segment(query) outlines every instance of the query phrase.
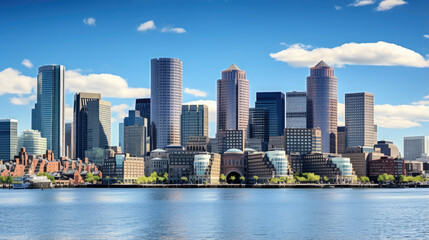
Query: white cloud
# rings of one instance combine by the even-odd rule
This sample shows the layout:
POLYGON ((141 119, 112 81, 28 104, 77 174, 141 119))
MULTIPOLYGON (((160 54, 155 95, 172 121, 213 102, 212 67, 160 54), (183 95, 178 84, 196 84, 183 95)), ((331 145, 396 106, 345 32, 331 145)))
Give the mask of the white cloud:
POLYGON ((376 9, 378 11, 384 11, 392 9, 394 7, 406 4, 408 3, 403 0, 385 0, 381 1, 376 9))
POLYGON ((163 27, 161 30, 161 32, 166 33, 170 32, 171 33, 186 33, 186 30, 183 28, 179 28, 167 27, 163 27))
POLYGON ((121 77, 116 75, 104 73, 102 74, 91 74, 85 75, 81 74, 79 70, 68 70, 65 74, 66 84, 66 88, 69 92, 73 93, 80 92, 90 92, 101 93, 102 97, 129 98, 133 98, 150 97, 150 89, 146 88, 133 88, 129 87, 127 81, 121 77))
POLYGON ((335 10, 341 10, 343 8, 340 6, 336 5, 334 6, 335 10))
POLYGON ((204 104, 202 105, 207 105, 209 110, 209 122, 211 122, 216 123, 217 117, 217 102, 213 100, 195 100, 197 101, 186 102, 188 103, 183 103, 183 105, 199 105, 204 104))
POLYGON ((339 103, 338 101, 337 108, 337 117, 338 117, 337 121, 337 125, 340 126, 345 126, 345 104, 343 103, 339 103))
POLYGON ((33 67, 33 63, 29 60, 28 59, 24 59, 21 63, 23 65, 28 68, 32 68, 33 67))
POLYGON ((85 18, 83 19, 83 23, 89 26, 94 26, 96 25, 95 21, 96 23, 96 19, 91 17, 87 18, 85 18))
POLYGON ((72 121, 73 121, 73 107, 72 107, 67 104, 65 104, 65 121, 69 122, 72 121))
POLYGON ((14 69, 11 68, 7 68, 0 72, 0 95, 7 94, 28 94, 32 93, 32 89, 36 86, 36 78, 32 78, 27 76, 22 75, 20 72, 14 69))
POLYGON ((25 97, 21 96, 15 97, 10 98, 10 102, 15 105, 26 105, 30 103, 32 103, 37 99, 36 95, 32 95, 25 97))
POLYGON ((378 126, 386 128, 408 128, 412 127, 421 126, 420 122, 424 122, 429 121, 429 105, 396 105, 385 104, 381 105, 375 105, 375 122, 378 126))
POLYGON ((308 67, 313 66, 322 59, 329 64, 340 67, 344 65, 366 65, 389 66, 429 67, 429 60, 424 58, 422 55, 414 51, 395 44, 380 41, 375 43, 347 43, 337 47, 331 48, 317 48, 310 50, 304 48, 302 44, 296 44, 292 45, 286 49, 276 53, 270 53, 270 56, 276 60, 286 62, 292 66, 301 67, 308 67))
POLYGON ((423 98, 425 99, 429 99, 429 95, 428 95, 423 98))
POLYGON ((156 27, 155 24, 153 20, 150 20, 144 23, 142 23, 138 26, 137 31, 144 32, 148 30, 152 30, 157 28, 156 27))
POLYGON ((355 0, 354 2, 349 4, 349 6, 360 7, 360 6, 364 6, 374 4, 374 1, 372 0, 355 0))
POLYGON ((119 105, 115 105, 111 107, 111 111, 113 116, 112 117, 112 122, 118 122, 116 121, 122 122, 124 118, 128 116, 128 110, 132 107, 126 104, 121 104, 119 105))
POLYGON ((423 36, 424 38, 428 38, 429 40, 429 34, 424 34, 423 36))
POLYGON ((196 89, 185 88, 184 92, 188 94, 192 95, 196 97, 205 97, 207 96, 207 92, 196 89))

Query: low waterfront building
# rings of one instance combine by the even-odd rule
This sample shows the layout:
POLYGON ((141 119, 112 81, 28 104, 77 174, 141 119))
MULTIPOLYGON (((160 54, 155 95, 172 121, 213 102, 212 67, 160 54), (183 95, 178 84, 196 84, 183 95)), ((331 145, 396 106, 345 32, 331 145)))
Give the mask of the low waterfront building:
POLYGON ((145 162, 145 175, 148 176, 152 173, 156 171, 158 175, 163 175, 168 172, 168 163, 169 155, 167 151, 165 150, 160 149, 156 149, 152 151, 148 154, 150 155, 146 157, 145 162))
POLYGON ((404 161, 405 167, 405 171, 407 176, 412 176, 425 175, 425 171, 423 167, 423 162, 417 161, 404 161))
POLYGON ((246 177, 247 175, 247 164, 244 152, 242 150, 238 149, 229 149, 222 154, 221 169, 221 173, 225 175, 227 179, 228 183, 239 183, 239 178, 242 176, 246 177), (235 180, 231 180, 231 176, 235 176, 235 180))
POLYGON ((367 176, 368 162, 372 160, 379 159, 383 156, 386 156, 382 153, 381 153, 379 148, 365 147, 350 147, 342 155, 344 157, 350 158, 350 160, 353 166, 353 170, 354 170, 357 176, 367 176))
POLYGON ((193 181, 197 183, 218 184, 220 175, 220 169, 221 155, 214 153, 203 153, 201 154, 196 154, 194 157, 194 170, 193 181))
POLYGON ((205 152, 193 151, 188 151, 178 148, 166 148, 169 154, 169 159, 168 166, 169 172, 169 183, 182 183, 182 177, 186 177, 189 181, 193 175, 195 155, 200 154, 205 152))
POLYGON ((373 181, 377 181, 378 176, 384 174, 384 173, 392 175, 396 178, 400 175, 405 175, 405 164, 403 159, 385 156, 378 159, 369 161, 368 173, 368 177, 373 181))
POLYGON ((123 153, 119 153, 104 160, 103 165, 103 172, 104 176, 115 180, 114 182, 130 184, 136 183, 137 179, 145 174, 145 163, 143 157, 135 157, 128 154, 123 153))
POLYGON ((256 176, 261 180, 259 181, 265 182, 272 178, 281 177, 292 176, 293 174, 289 164, 288 157, 284 150, 279 150, 269 151, 265 153, 263 152, 251 151, 247 150, 249 151, 245 151, 247 160, 248 172, 248 178, 252 178, 256 176))

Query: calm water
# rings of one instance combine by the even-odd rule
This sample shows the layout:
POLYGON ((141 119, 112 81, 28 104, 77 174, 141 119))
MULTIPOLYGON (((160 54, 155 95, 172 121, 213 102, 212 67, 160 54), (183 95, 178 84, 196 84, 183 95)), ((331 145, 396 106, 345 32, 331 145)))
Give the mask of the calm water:
POLYGON ((55 189, 51 190, 0 190, 0 211, 2 219, 0 225, 0 238, 11 239, 98 239, 106 238, 135 239, 275 239, 399 239, 408 237, 415 239, 429 239, 429 189, 237 189, 55 189))

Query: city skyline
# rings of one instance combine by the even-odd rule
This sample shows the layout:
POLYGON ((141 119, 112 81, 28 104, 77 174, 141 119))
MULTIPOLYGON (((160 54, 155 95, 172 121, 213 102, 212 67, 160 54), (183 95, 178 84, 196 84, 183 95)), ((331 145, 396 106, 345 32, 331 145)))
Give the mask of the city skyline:
MULTIPOLYGON (((0 93, 0 99, 7 107, 0 110, 1 118, 18 119, 19 134, 26 129, 31 129, 31 107, 34 103, 36 68, 51 63, 64 65, 66 69, 66 121, 71 121, 73 115, 67 114, 73 106, 73 96, 78 92, 96 92, 112 103, 112 145, 118 145, 118 120, 124 117, 129 110, 134 109, 135 98, 149 97, 150 79, 150 59, 157 57, 174 57, 183 60, 183 104, 195 102, 208 105, 210 111, 214 111, 216 96, 216 81, 220 71, 232 64, 236 64, 246 70, 250 88, 250 107, 254 106, 257 92, 279 91, 284 92, 305 90, 305 78, 308 74, 308 63, 291 60, 284 55, 293 54, 293 50, 299 50, 311 57, 313 66, 322 59, 334 68, 338 80, 339 122, 344 122, 344 93, 370 92, 375 94, 375 123, 379 126, 378 139, 391 139, 403 152, 402 137, 425 135, 429 132, 428 102, 424 97, 429 95, 427 80, 429 76, 427 65, 428 39, 423 37, 429 30, 424 28, 424 13, 427 3, 423 1, 415 1, 383 11, 377 11, 378 3, 361 7, 347 6, 354 1, 313 2, 309 4, 300 3, 292 6, 272 2, 260 10, 261 23, 257 23, 248 16, 256 2, 250 2, 239 15, 241 20, 228 15, 240 6, 240 1, 215 1, 204 6, 195 4, 204 14, 209 6, 216 9, 227 19, 218 23, 209 23, 207 18, 202 17, 200 26, 187 19, 181 20, 156 11, 157 3, 129 3, 118 10, 147 7, 153 12, 148 14, 130 11, 127 20, 120 23, 127 27, 120 31, 124 35, 113 39, 130 42, 129 46, 118 46, 106 47, 113 42, 100 43, 96 40, 107 37, 107 22, 112 29, 120 27, 119 23, 111 23, 116 18, 107 10, 115 5, 111 2, 106 3, 102 11, 91 8, 95 2, 82 5, 82 13, 68 13, 60 9, 61 3, 39 3, 37 9, 55 18, 55 22, 27 13, 34 5, 26 3, 6 3, 0 9, 2 22, 10 21, 2 34, 0 49, 8 57, 0 59, 0 80, 5 87, 0 93), (294 27, 288 23, 294 16, 293 11, 305 7, 311 12, 317 15, 317 7, 330 12, 333 17, 326 17, 325 22, 340 30, 345 35, 340 40, 329 37, 311 38, 304 30, 311 22, 302 18, 294 27), (23 42, 23 34, 44 30, 34 24, 47 22, 57 26, 63 24, 65 29, 85 35, 89 43, 78 41, 72 37, 58 43, 46 39, 32 38, 30 42, 23 42), (356 47, 377 49, 384 46, 398 53, 405 62, 401 63, 394 59, 364 59, 358 62, 360 56, 350 56, 351 60, 347 62, 333 58, 336 49, 346 49, 356 47), (262 31, 271 36, 269 40, 263 41, 257 30, 251 34, 254 38, 245 43, 237 40, 239 36, 226 27, 224 34, 232 35, 229 41, 223 40, 216 44, 201 24, 206 24, 216 29, 231 21, 244 30, 238 32, 248 38, 252 26, 269 26, 262 31), (273 31, 276 26, 266 12, 282 10, 289 13, 278 17, 285 26, 278 34, 273 31), (361 29, 357 23, 350 23, 350 30, 335 21, 339 19, 352 21, 353 17, 360 17, 367 29, 361 29), (400 16, 404 25, 382 28, 378 21, 393 22, 400 16), (25 26, 17 19, 26 13, 25 19, 34 18, 34 22, 25 26), (193 50, 204 48, 212 55, 211 59, 203 58, 203 53, 193 50), (49 9, 55 9, 64 14, 64 19, 48 13, 49 9), (166 46, 150 47, 140 45, 139 41, 149 44, 159 42, 166 46), (198 45, 194 48, 190 48, 196 41, 206 40, 208 45, 198 45), (40 50, 47 50, 49 44, 56 50, 41 54, 40 50), (106 78, 112 81, 106 81, 106 89, 97 85, 106 78), (128 47, 137 48, 136 52, 126 54, 128 47), (247 51, 257 42, 261 42, 252 51, 247 51), (94 18, 94 22, 82 22, 90 17, 94 18), (111 54, 121 57, 121 64, 111 54), (405 84, 410 78, 416 84, 405 84), (316 53, 326 49, 322 57, 316 53), (15 10, 16 16, 11 15, 9 10, 15 10), (416 58, 411 57, 410 51, 414 51, 416 58), (17 84, 6 84, 6 79, 17 84), (412 13, 416 18, 406 18, 412 13), (366 65, 394 65, 390 66, 370 66, 366 65), (185 46, 180 48, 172 42, 185 46), (398 30, 406 34, 395 34, 398 30), (13 32, 13 37, 5 37, 13 32), (93 84, 88 84, 88 80, 93 80, 93 84), (398 89, 398 84, 405 85, 398 89), (335 5, 342 9, 336 10, 335 5)), ((214 136, 216 119, 210 114, 210 136, 214 136)), ((186 9, 188 2, 179 7, 173 3, 171 7, 166 7, 166 13, 178 8, 186 9)))

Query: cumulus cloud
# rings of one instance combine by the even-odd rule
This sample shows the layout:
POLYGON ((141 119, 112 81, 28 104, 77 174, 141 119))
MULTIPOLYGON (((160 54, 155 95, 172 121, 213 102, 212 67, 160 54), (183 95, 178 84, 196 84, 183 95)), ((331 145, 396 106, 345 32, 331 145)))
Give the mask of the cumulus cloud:
POLYGON ((126 104, 118 104, 120 105, 115 105, 111 107, 111 111, 113 116, 112 117, 112 122, 116 122, 118 121, 122 122, 124 118, 128 116, 128 110, 132 107, 126 104))
POLYGON ((0 72, 0 95, 7 94, 28 94, 32 93, 32 89, 36 86, 36 78, 32 78, 27 76, 22 75, 21 72, 11 68, 7 68, 0 72))
POLYGON ((35 101, 37 98, 37 96, 35 95, 31 95, 26 97, 25 96, 21 96, 15 97, 10 98, 10 102, 15 105, 27 105, 27 104, 35 102, 35 101))
POLYGON ((335 10, 341 10, 343 8, 340 6, 336 5, 334 6, 335 10))
POLYGON ((378 11, 386 11, 392 9, 394 7, 406 4, 408 3, 403 0, 384 0, 380 2, 376 9, 378 11))
POLYGON ((374 4, 374 1, 372 0, 355 0, 354 2, 349 4, 349 6, 357 7, 369 5, 374 4))
POLYGON ((150 97, 150 89, 146 88, 135 88, 129 87, 127 81, 121 77, 116 75, 104 73, 102 74, 90 74, 86 75, 82 74, 79 70, 68 70, 65 74, 66 84, 66 88, 69 92, 73 93, 80 92, 92 92, 101 93, 102 97, 129 98, 133 98, 150 97))
POLYGON ((65 121, 69 122, 72 121, 73 121, 73 107, 69 106, 71 105, 65 104, 65 121))
POLYGON ((23 65, 28 68, 32 68, 33 67, 33 63, 29 60, 28 59, 24 59, 21 63, 23 65))
POLYGON ((186 102, 188 103, 183 103, 183 105, 207 105, 209 110, 209 122, 216 123, 217 117, 217 105, 216 101, 212 100, 195 100, 197 101, 186 102))
POLYGON ((150 21, 147 21, 143 23, 142 23, 138 26, 137 31, 144 32, 148 30, 152 30, 157 28, 156 27, 155 24, 153 20, 148 20, 150 21))
POLYGON ((270 56, 276 60, 286 62, 291 65, 297 67, 308 67, 313 66, 322 59, 329 64, 339 67, 346 65, 366 65, 389 66, 429 67, 429 60, 424 58, 422 55, 414 51, 395 44, 380 41, 375 43, 347 43, 337 47, 331 48, 321 48, 307 49, 301 44, 293 44, 286 49, 276 53, 271 53, 270 56))
POLYGON ((196 89, 185 88, 184 92, 188 94, 192 95, 196 97, 205 97, 207 96, 207 92, 196 89))
POLYGON ((340 126, 345 126, 345 104, 343 103, 338 103, 337 106, 337 112, 338 110, 337 115, 338 119, 337 120, 337 125, 340 126))
POLYGON ((424 34, 423 36, 424 38, 428 38, 429 40, 429 34, 424 34))
POLYGON ((166 33, 186 33, 186 30, 183 28, 179 28, 167 27, 163 27, 161 30, 161 32, 166 33))
POLYGON ((423 104, 415 105, 396 105, 385 104, 381 105, 375 105, 375 122, 378 126, 386 128, 408 128, 412 127, 421 126, 420 122, 424 122, 429 121, 429 105, 421 105, 423 104))
POLYGON ((83 19, 83 23, 89 26, 94 26, 96 25, 95 21, 96 23, 96 19, 91 17, 87 18, 85 18, 83 19))

